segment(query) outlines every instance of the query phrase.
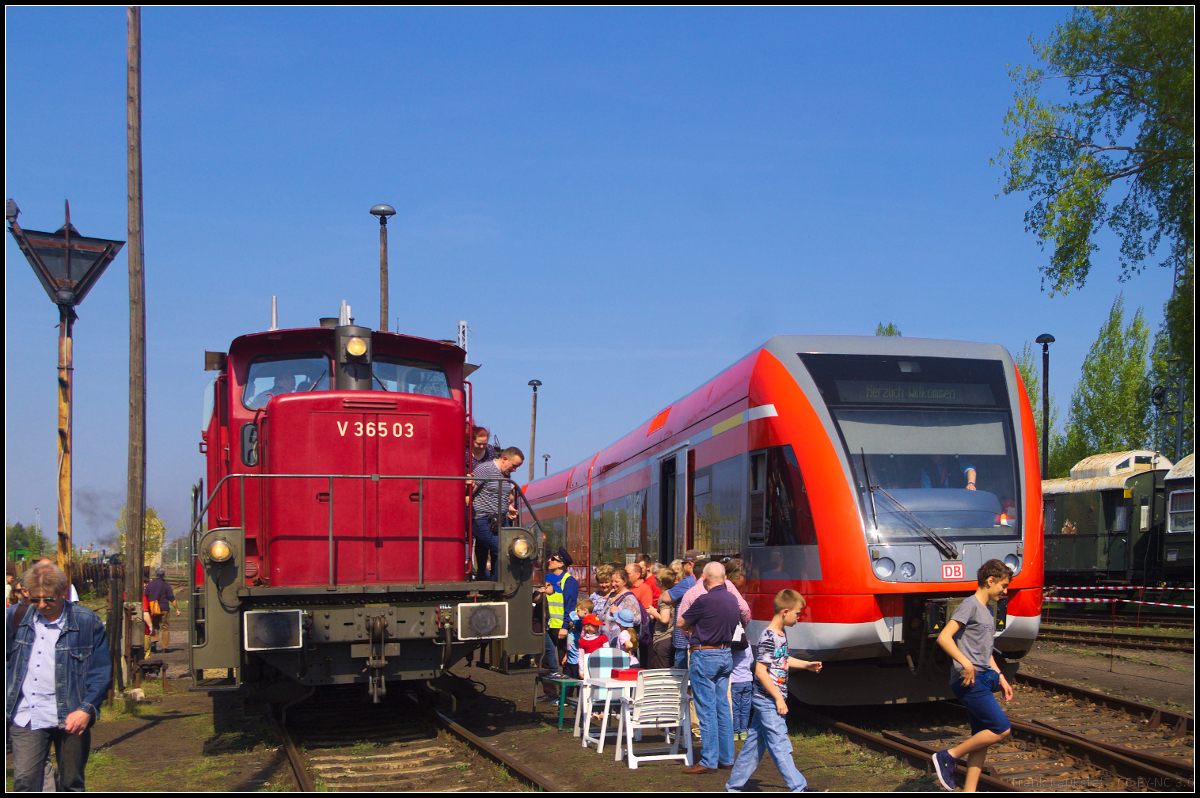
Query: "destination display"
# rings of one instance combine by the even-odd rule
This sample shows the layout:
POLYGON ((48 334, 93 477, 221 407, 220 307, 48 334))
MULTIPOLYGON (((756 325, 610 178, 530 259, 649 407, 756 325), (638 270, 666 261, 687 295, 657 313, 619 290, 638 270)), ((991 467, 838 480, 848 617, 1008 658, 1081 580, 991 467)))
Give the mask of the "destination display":
POLYGON ((996 406, 995 400, 990 386, 986 384, 927 383, 907 382, 835 380, 841 402, 905 405, 943 405, 996 406))

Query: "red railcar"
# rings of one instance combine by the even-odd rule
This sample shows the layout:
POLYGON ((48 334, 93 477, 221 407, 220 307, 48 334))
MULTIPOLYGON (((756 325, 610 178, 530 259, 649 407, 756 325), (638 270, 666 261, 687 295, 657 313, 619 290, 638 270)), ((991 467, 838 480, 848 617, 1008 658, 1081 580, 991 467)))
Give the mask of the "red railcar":
POLYGON ((933 639, 955 604, 974 590, 974 572, 989 558, 1005 560, 1016 572, 1007 599, 998 605, 996 649, 1010 661, 1027 654, 1037 634, 1042 596, 1043 549, 1039 471, 1033 418, 1019 374, 1009 354, 999 345, 884 337, 778 336, 666 408, 611 446, 567 470, 527 485, 525 494, 542 523, 549 548, 565 545, 579 565, 574 574, 585 584, 592 583, 599 562, 626 563, 645 552, 665 564, 692 547, 715 557, 741 557, 746 565, 755 639, 772 616, 772 598, 784 586, 799 590, 809 601, 800 622, 787 633, 795 655, 827 663, 822 675, 793 678, 794 695, 814 704, 856 704, 930 700, 950 696, 948 663, 933 639))
POLYGON ((501 529, 499 580, 470 582, 466 490, 470 403, 464 351, 454 344, 355 327, 344 310, 341 320, 321 327, 256 333, 236 338, 227 353, 207 353, 206 367, 219 372, 207 391, 203 443, 211 494, 197 511, 193 531, 192 629, 191 667, 199 685, 216 670, 229 687, 251 686, 270 700, 287 700, 316 685, 363 683, 377 699, 388 681, 433 679, 452 662, 485 643, 503 639, 510 654, 540 653, 542 640, 533 634, 528 590, 540 541, 536 530, 501 529))

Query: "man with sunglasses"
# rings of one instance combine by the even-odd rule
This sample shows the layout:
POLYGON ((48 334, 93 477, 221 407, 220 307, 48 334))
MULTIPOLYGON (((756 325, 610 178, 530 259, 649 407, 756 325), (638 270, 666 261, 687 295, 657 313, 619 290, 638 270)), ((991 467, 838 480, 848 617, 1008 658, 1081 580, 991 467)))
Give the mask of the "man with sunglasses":
POLYGON ((539 589, 546 597, 545 667, 553 678, 561 675, 559 664, 566 649, 568 632, 571 622, 569 615, 575 610, 578 597, 578 581, 566 570, 574 561, 564 547, 560 547, 557 552, 548 555, 543 587, 539 589))
POLYGON ((98 717, 99 707, 113 675, 104 625, 95 612, 66 600, 68 581, 63 571, 53 564, 39 563, 29 569, 23 581, 31 599, 23 612, 17 605, 6 610, 6 719, 13 747, 14 791, 42 791, 44 768, 53 742, 58 768, 58 791, 84 791, 84 772, 90 749, 90 728, 98 717))

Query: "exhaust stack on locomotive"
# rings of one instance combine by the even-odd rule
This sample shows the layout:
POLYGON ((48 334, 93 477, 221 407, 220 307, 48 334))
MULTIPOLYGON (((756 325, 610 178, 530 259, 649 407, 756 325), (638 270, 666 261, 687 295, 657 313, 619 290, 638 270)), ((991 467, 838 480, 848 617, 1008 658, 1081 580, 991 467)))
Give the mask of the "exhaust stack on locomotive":
POLYGON ((363 683, 377 702, 390 681, 429 680, 483 644, 503 639, 507 655, 539 654, 543 641, 532 630, 529 588, 542 542, 539 526, 502 528, 497 582, 470 582, 467 491, 470 396, 464 350, 450 343, 375 331, 355 324, 344 301, 338 319, 322 319, 321 327, 271 331, 238 337, 226 353, 206 353, 206 368, 219 372, 206 391, 203 442, 211 493, 194 516, 190 668, 199 689, 253 687, 262 701, 289 701, 319 685, 363 683))

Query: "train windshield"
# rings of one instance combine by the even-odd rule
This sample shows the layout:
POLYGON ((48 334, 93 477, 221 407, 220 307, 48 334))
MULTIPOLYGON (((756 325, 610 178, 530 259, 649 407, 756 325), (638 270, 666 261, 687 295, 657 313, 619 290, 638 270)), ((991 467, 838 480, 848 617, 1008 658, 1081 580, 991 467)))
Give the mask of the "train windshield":
POLYGON ((452 399, 445 371, 436 363, 402 358, 383 356, 376 356, 373 363, 373 385, 375 390, 415 394, 452 399))
POLYGON ((930 529, 949 541, 1019 537, 1020 507, 1014 439, 1003 369, 999 362, 953 359, 801 354, 834 416, 852 467, 868 527, 876 530, 872 542, 923 542, 922 529, 930 529))
POLYGON ((330 389, 330 360, 327 354, 316 353, 295 353, 286 355, 257 358, 250 364, 242 398, 243 404, 249 409, 258 409, 264 407, 272 396, 290 393, 299 393, 311 391, 325 391, 330 389))

